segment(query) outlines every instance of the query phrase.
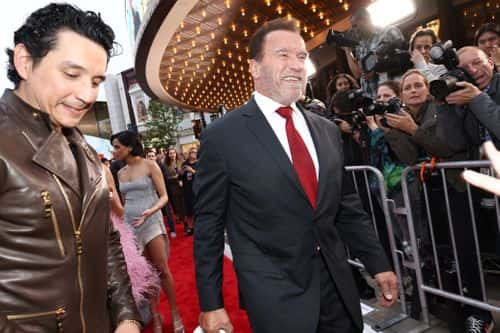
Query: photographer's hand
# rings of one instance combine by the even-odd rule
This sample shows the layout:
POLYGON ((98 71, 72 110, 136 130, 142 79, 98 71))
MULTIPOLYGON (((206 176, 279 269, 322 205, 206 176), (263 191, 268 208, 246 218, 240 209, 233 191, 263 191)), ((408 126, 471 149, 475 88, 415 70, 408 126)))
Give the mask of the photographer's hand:
POLYGON ((386 113, 385 116, 388 125, 394 128, 396 128, 409 134, 414 135, 418 128, 418 126, 415 122, 410 114, 404 110, 400 110, 399 114, 386 113))
POLYGON ((336 119, 335 121, 338 125, 340 129, 343 133, 350 134, 352 134, 352 129, 353 129, 351 125, 346 121, 341 119, 336 119))
POLYGON ((472 84, 464 81, 460 81, 455 84, 459 87, 463 87, 463 88, 454 92, 450 94, 446 97, 446 102, 449 104, 455 104, 460 105, 469 104, 477 95, 481 94, 481 90, 472 84))
POLYGON ((498 70, 498 66, 500 66, 500 48, 498 46, 494 46, 494 48, 490 56, 494 63, 498 70))
POLYGON ((356 79, 358 79, 361 77, 362 71, 360 64, 357 62, 350 48, 348 47, 341 47, 341 48, 345 53, 349 68, 351 72, 356 79))
POLYGON ((374 131, 379 127, 375 119, 375 116, 367 116, 366 119, 368 128, 372 131, 374 131))
POLYGON ((412 51, 411 56, 411 60, 416 67, 417 67, 418 64, 425 64, 426 62, 424 56, 416 49, 412 51))

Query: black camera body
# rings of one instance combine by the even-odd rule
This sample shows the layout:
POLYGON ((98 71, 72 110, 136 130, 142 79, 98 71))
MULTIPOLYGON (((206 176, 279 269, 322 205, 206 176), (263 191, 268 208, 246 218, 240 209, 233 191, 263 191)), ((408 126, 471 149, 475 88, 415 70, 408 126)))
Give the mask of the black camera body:
POLYGON ((328 32, 326 40, 326 43, 335 45, 337 47, 347 47, 351 48, 359 45, 357 33, 353 30, 349 30, 342 32, 331 29, 328 32))
POLYGON ((387 113, 395 114, 399 114, 402 107, 403 109, 403 104, 399 98, 395 97, 386 102, 377 101, 373 101, 371 105, 369 105, 362 110, 366 116, 383 115, 387 113))
POLYGON ((364 114, 357 110, 355 110, 350 112, 346 112, 336 113, 335 116, 334 122, 339 119, 343 120, 350 124, 352 127, 353 131, 359 131, 364 127, 366 122, 366 118, 364 114))
MULTIPOLYGON (((380 114, 378 115, 393 114, 401 114, 400 110, 404 108, 404 105, 400 99, 396 97, 392 98, 386 102, 375 102, 376 107, 374 109, 373 115, 380 114)), ((387 123, 387 119, 385 117, 380 120, 380 122, 383 127, 390 128, 391 126, 387 123)))
MULTIPOLYGON (((334 106, 338 111, 336 117, 346 121, 354 128, 361 128, 366 121, 366 116, 383 115, 388 113, 393 114, 399 114, 404 105, 399 98, 392 98, 386 102, 377 101, 365 95, 363 91, 359 89, 360 90, 352 90, 344 92, 339 92, 335 99, 334 106), (362 112, 358 111, 361 108, 362 112)), ((387 123, 385 117, 381 121, 382 126, 386 127, 390 127, 387 123)))
POLYGON ((439 101, 444 101, 449 94, 460 89, 462 89, 456 85, 457 82, 462 81, 468 82, 477 86, 477 84, 467 71, 462 68, 458 67, 459 61, 458 55, 450 40, 443 44, 437 43, 432 46, 429 52, 432 59, 435 64, 442 64, 448 69, 447 73, 443 74, 437 79, 430 82, 430 93, 439 101))
POLYGON ((372 104, 373 102, 372 98, 367 97, 361 88, 356 90, 351 90, 343 92, 338 92, 335 97, 334 106, 342 113, 348 113, 360 109, 364 109, 372 104))
POLYGON ((369 53, 360 61, 364 72, 370 72, 382 73, 386 72, 393 75, 401 74, 414 67, 411 59, 411 55, 407 48, 406 42, 402 40, 398 40, 381 46, 376 50, 369 53))

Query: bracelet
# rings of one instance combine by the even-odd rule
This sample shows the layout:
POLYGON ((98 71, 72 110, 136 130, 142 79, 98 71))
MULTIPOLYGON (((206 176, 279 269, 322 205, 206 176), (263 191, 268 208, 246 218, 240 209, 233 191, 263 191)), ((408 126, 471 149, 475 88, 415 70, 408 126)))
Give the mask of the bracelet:
POLYGON ((130 319, 127 319, 123 320, 117 325, 120 326, 123 324, 132 324, 136 325, 139 329, 142 329, 142 327, 141 323, 135 320, 130 319))

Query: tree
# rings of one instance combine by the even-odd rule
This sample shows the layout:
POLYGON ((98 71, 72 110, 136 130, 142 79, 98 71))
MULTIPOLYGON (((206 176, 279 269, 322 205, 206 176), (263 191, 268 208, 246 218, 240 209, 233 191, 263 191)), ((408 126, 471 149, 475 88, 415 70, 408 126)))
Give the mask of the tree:
POLYGON ((182 118, 174 107, 167 105, 155 100, 150 100, 148 108, 148 119, 145 124, 146 130, 144 134, 145 147, 167 147, 174 146, 176 143, 177 132, 178 126, 182 118))

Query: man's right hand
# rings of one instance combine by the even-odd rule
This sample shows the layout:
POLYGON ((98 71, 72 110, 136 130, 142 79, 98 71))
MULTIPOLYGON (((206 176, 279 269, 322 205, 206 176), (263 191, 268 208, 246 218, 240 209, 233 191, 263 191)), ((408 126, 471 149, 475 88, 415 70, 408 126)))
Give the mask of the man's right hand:
POLYGON ((233 333, 234 330, 228 315, 224 307, 216 310, 207 312, 202 312, 200 315, 199 322, 201 327, 205 333, 219 333, 219 330, 223 330, 227 333, 233 333))

